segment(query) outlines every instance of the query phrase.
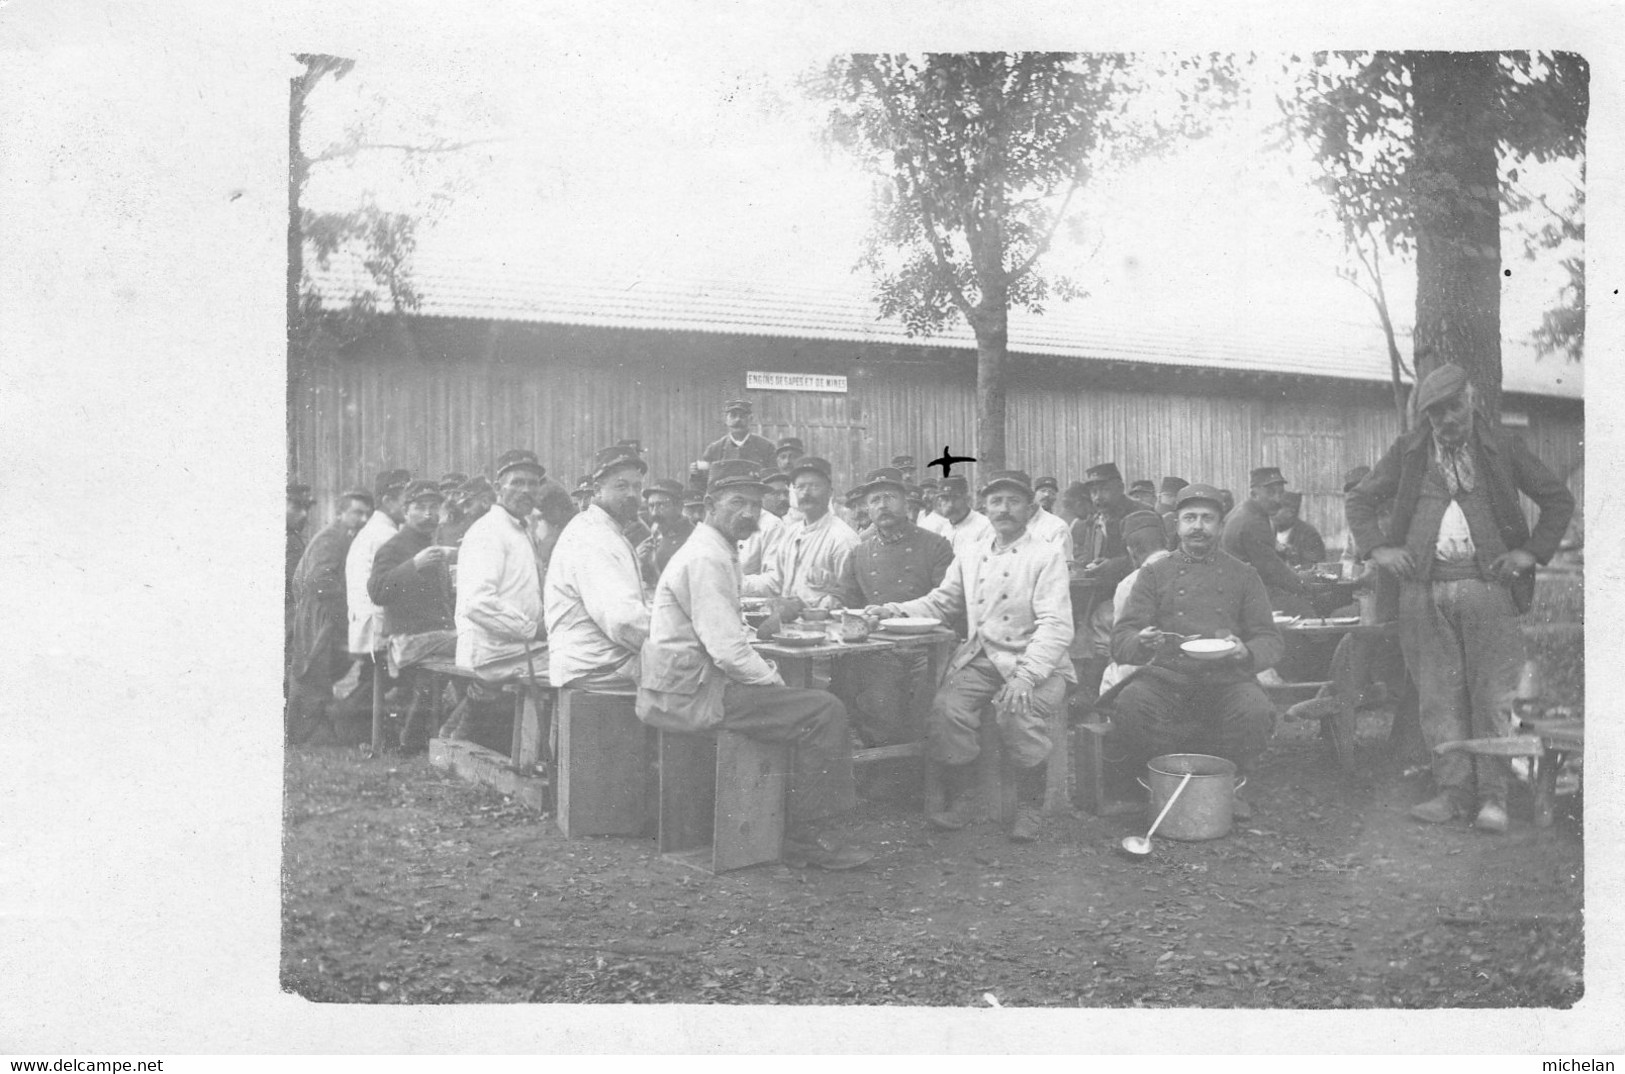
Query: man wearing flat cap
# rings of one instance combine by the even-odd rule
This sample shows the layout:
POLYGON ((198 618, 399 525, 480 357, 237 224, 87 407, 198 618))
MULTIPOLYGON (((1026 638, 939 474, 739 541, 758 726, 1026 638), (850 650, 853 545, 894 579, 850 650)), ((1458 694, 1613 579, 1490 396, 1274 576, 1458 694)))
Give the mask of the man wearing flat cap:
POLYGON ((828 608, 837 605, 846 566, 858 539, 853 529, 829 511, 832 484, 830 463, 820 457, 803 457, 791 468, 792 490, 803 517, 790 524, 773 556, 764 562, 760 573, 744 577, 742 592, 747 596, 794 598, 811 607, 828 608))
POLYGON ((673 479, 658 479, 642 490, 642 497, 651 515, 650 535, 636 547, 637 557, 645 584, 652 589, 671 558, 692 533, 695 525, 683 515, 684 487, 673 479))
MULTIPOLYGON (((1156 755, 1196 751, 1230 759, 1245 776, 1263 751, 1274 728, 1275 711, 1254 677, 1280 660, 1283 648, 1262 580, 1252 568, 1219 548, 1220 490, 1195 483, 1183 489, 1177 499, 1181 547, 1167 558, 1141 568, 1113 630, 1113 656, 1120 665, 1145 665, 1122 690, 1115 703, 1108 747, 1137 770, 1156 755), (1234 649, 1217 661, 1199 661, 1179 650, 1180 638, 1191 636, 1232 640, 1234 649)), ((1247 801, 1237 797, 1234 814, 1243 820, 1252 814, 1247 801)))
MULTIPOLYGON (((627 522, 637 517, 647 464, 626 445, 617 445, 594 456, 594 501, 559 536, 544 583, 543 603, 548 645, 548 675, 552 686, 591 689, 631 689, 637 686, 639 653, 649 633, 648 591, 634 550, 623 530, 627 522)), ((678 510, 683 489, 676 481, 662 481, 664 497, 678 510)))
POLYGON ((1263 580, 1274 609, 1294 615, 1313 615, 1314 611, 1303 582, 1277 551, 1272 516, 1282 503, 1287 482, 1278 467, 1267 466, 1253 469, 1251 473, 1249 498, 1238 505, 1225 519, 1221 546, 1225 552, 1252 566, 1263 580))
POLYGON ((1017 771, 1018 810, 1010 834, 1016 841, 1033 841, 1040 835, 1046 759, 1052 747, 1047 722, 1063 706, 1066 683, 1075 680, 1068 650, 1073 634, 1068 568, 1058 545, 1035 538, 1026 528, 1035 506, 1030 477, 1022 471, 995 471, 981 489, 994 535, 986 544, 954 559, 940 585, 919 599, 868 607, 868 615, 949 618, 962 614, 967 617, 967 639, 957 650, 934 700, 926 738, 929 758, 941 766, 945 807, 929 816, 935 826, 951 831, 967 824, 963 801, 971 783, 971 766, 980 752, 979 731, 983 719, 995 719, 1008 761, 1017 771))
POLYGON ((453 658, 456 644, 449 565, 456 560, 457 550, 436 545, 433 540, 444 496, 436 482, 421 480, 410 483, 403 494, 404 516, 400 530, 380 547, 374 558, 368 585, 369 598, 382 609, 382 632, 386 639, 390 674, 403 678, 410 699, 400 739, 401 749, 410 752, 426 749, 428 733, 424 722, 428 711, 430 679, 412 673, 411 669, 426 661, 453 658))
POLYGON ((338 517, 315 535, 301 557, 292 578, 295 602, 289 673, 288 733, 291 741, 301 741, 320 724, 330 725, 334 685, 343 678, 353 662, 347 651, 348 622, 345 577, 346 558, 353 539, 372 512, 373 494, 363 490, 350 490, 338 497, 338 517))
MULTIPOLYGON (((1415 401, 1420 420, 1345 497, 1345 513, 1360 554, 1401 582, 1399 608, 1402 652, 1419 690, 1421 729, 1429 747, 1463 739, 1504 736, 1512 730, 1513 699, 1525 649, 1517 617, 1527 610, 1533 594, 1535 566, 1553 556, 1572 517, 1575 501, 1567 488, 1516 436, 1498 428, 1477 411, 1476 394, 1464 369, 1452 363, 1439 366, 1417 388, 1415 401), (1539 518, 1531 531, 1520 505, 1520 493, 1536 504, 1539 518), (1386 530, 1378 524, 1378 509, 1391 498, 1393 503, 1386 530)), ((1496 833, 1506 830, 1507 761, 1502 758, 1450 752, 1435 755, 1432 769, 1438 795, 1410 810, 1415 819, 1440 824, 1475 813, 1478 828, 1496 833)))
POLYGON ((793 746, 783 859, 788 865, 843 869, 863 864, 871 855, 819 837, 817 825, 854 808, 855 796, 846 710, 837 698, 824 690, 787 688, 776 668, 751 647, 742 619, 737 544, 749 536, 758 522, 764 488, 758 467, 744 459, 725 459, 710 466, 705 518, 668 564, 655 589, 648 637, 643 646, 636 713, 647 725, 674 732, 725 730, 793 746))
POLYGON ((1292 568, 1311 568, 1325 560, 1326 550, 1324 542, 1318 530, 1300 517, 1303 496, 1300 492, 1288 491, 1283 493, 1281 503, 1271 517, 1278 555, 1292 568))
MULTIPOLYGON (((903 472, 891 467, 870 471, 862 490, 873 525, 859 540, 844 569, 841 597, 848 608, 905 602, 925 596, 941 583, 954 556, 948 539, 918 527, 909 516, 903 472)), ((923 729, 910 724, 914 697, 926 690, 927 652, 921 647, 858 656, 851 661, 835 665, 836 693, 846 702, 854 731, 867 747, 884 746, 919 740, 923 729)))
POLYGON ((467 531, 460 550, 455 618, 458 633, 456 663, 489 682, 528 677, 547 663, 536 535, 532 518, 545 489, 546 470, 532 451, 515 448, 499 458, 496 473, 497 504, 467 531))
POLYGON ((733 400, 725 403, 724 412, 727 433, 706 447, 702 457, 703 461, 712 465, 721 460, 743 458, 751 461, 764 471, 775 468, 777 448, 773 442, 750 431, 752 404, 745 400, 733 400))
POLYGON ((981 545, 990 541, 994 532, 986 514, 972 509, 972 500, 967 477, 951 475, 941 480, 938 496, 939 512, 946 524, 943 534, 949 539, 956 558, 970 554, 981 545))

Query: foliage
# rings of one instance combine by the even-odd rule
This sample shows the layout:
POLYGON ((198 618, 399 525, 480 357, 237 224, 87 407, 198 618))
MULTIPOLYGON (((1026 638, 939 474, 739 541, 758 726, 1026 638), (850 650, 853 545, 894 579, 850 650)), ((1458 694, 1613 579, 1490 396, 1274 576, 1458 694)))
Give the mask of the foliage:
MULTIPOLYGON (((1314 183, 1328 196, 1351 252, 1376 235, 1390 254, 1414 255, 1418 220, 1461 191, 1451 189, 1449 177, 1418 162, 1412 121, 1414 116, 1413 73, 1424 54, 1407 52, 1361 52, 1293 56, 1284 68, 1293 90, 1279 97, 1286 130, 1314 148, 1320 169, 1314 183)), ((1525 158, 1543 162, 1562 158, 1583 159, 1590 69, 1583 57, 1573 53, 1510 52, 1499 54, 1499 93, 1489 107, 1503 162, 1525 158)), ((1546 327, 1557 345, 1578 360, 1583 333, 1583 260, 1574 258, 1564 308, 1548 314, 1546 327)), ((1513 186, 1504 180, 1494 203, 1513 210, 1520 204, 1513 186)))

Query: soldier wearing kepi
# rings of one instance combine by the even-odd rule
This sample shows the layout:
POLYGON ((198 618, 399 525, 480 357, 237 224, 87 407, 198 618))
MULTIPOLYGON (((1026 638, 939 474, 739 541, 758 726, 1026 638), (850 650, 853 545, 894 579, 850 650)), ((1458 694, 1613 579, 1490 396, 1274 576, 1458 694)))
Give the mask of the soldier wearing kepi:
POLYGON ((645 583, 652 588, 672 557, 692 533, 694 526, 683 514, 684 487, 673 479, 658 479, 642 490, 642 496, 648 507, 651 517, 650 533, 646 540, 635 546, 640 567, 645 583))
POLYGON ((764 486, 755 465, 743 459, 720 460, 710 467, 705 519, 669 563, 654 593, 649 636, 643 647, 636 713, 645 723, 664 730, 690 732, 720 729, 794 746, 783 859, 787 865, 842 869, 863 865, 872 855, 819 837, 815 826, 854 808, 855 795, 845 707, 827 691, 786 687, 776 669, 751 647, 742 621, 736 544, 750 535, 758 520, 764 486))
POLYGON ((1277 552, 1288 565, 1295 568, 1313 567, 1325 559, 1326 548, 1319 531, 1299 517, 1302 504, 1302 493, 1289 491, 1283 494, 1281 505, 1277 508, 1272 517, 1277 552))
POLYGON ((1251 473, 1249 498, 1228 512, 1223 525, 1222 547, 1225 552, 1252 566, 1263 580, 1273 608, 1294 615, 1308 615, 1314 613, 1303 582, 1277 552, 1272 516, 1282 502, 1287 482, 1278 467, 1267 466, 1253 469, 1251 473))
POLYGON ((992 538, 993 528, 984 514, 973 509, 967 478, 955 475, 944 478, 940 485, 938 499, 940 515, 947 525, 943 535, 949 539, 956 557, 963 557, 992 538))
MULTIPOLYGON (((556 545, 544 584, 544 611, 548 641, 548 672, 552 686, 591 689, 629 689, 637 686, 639 652, 650 631, 647 593, 633 548, 623 532, 626 521, 636 517, 646 463, 623 444, 599 452, 595 459, 595 497, 591 506, 564 529, 556 545)), ((668 481, 680 498, 681 486, 668 481)))
MULTIPOLYGON (((1263 751, 1274 728, 1275 711, 1254 677, 1280 660, 1283 648, 1262 582, 1252 568, 1219 548, 1220 490, 1195 483, 1181 490, 1177 502, 1181 547, 1166 559, 1142 566, 1112 634, 1113 656, 1120 665, 1147 665, 1118 695, 1110 744, 1138 767, 1162 753, 1197 752, 1225 757, 1245 776, 1263 751), (1236 649, 1227 659, 1200 662, 1181 652, 1173 635, 1231 639, 1236 649)), ((1249 804, 1239 797, 1233 802, 1237 819, 1250 817, 1249 804)))
POLYGON ((1033 841, 1040 835, 1046 760, 1052 747, 1046 723, 1063 706, 1066 683, 1075 679, 1068 655, 1073 629, 1067 566, 1058 545, 1035 538, 1026 527, 1035 506, 1030 477, 1022 471, 995 471, 982 489, 993 534, 987 544, 955 558, 941 585, 920 599, 870 606, 865 612, 873 617, 924 616, 945 620, 962 613, 968 618, 968 637, 955 654, 934 700, 927 734, 927 755, 942 768, 945 808, 930 815, 933 826, 952 831, 967 824, 963 801, 970 782, 971 766, 980 751, 978 732, 983 719, 996 719, 1006 756, 1017 769, 1018 809, 1010 834, 1016 841, 1033 841))
MULTIPOLYGON (((947 539, 918 527, 909 516, 902 473, 894 467, 871 471, 862 489, 874 526, 862 536, 847 563, 842 581, 842 599, 849 608, 902 602, 925 596, 941 583, 954 556, 947 539)), ((835 665, 840 687, 835 691, 847 701, 853 729, 867 747, 891 745, 918 740, 923 729, 909 725, 913 696, 926 690, 927 652, 922 648, 911 648, 854 657, 849 666, 835 665)))
MULTIPOLYGON (((1567 487, 1516 438, 1477 413, 1474 391, 1463 368, 1448 363, 1431 372, 1416 389, 1416 406, 1425 419, 1394 443, 1374 469, 1345 496, 1347 520, 1361 554, 1400 580, 1401 649, 1419 690, 1421 728, 1429 746, 1476 737, 1501 737, 1512 729, 1513 701, 1525 649, 1517 617, 1529 607, 1534 587, 1534 567, 1553 556, 1571 519, 1575 502, 1567 487), (1539 507, 1538 521, 1531 532, 1520 505, 1520 492, 1539 507), (1392 512, 1386 532, 1378 525, 1379 510, 1392 498, 1392 512)), ((1470 813, 1477 803, 1476 826, 1495 833, 1506 830, 1507 765, 1505 759, 1448 752, 1435 755, 1433 770, 1438 795, 1410 810, 1415 819, 1440 824, 1470 813)))
POLYGON ((455 520, 443 519, 435 534, 435 543, 446 547, 459 547, 469 528, 495 504, 495 492, 489 480, 482 475, 476 475, 464 481, 457 490, 457 498, 461 506, 459 516, 455 520))
POLYGON ((775 454, 776 472, 788 475, 795 461, 804 456, 806 452, 803 442, 799 437, 789 436, 780 439, 777 444, 775 454))
POLYGON ((777 448, 772 441, 749 431, 753 406, 747 400, 732 400, 725 405, 724 412, 728 433, 706 447, 702 457, 705 462, 712 465, 721 460, 743 458, 754 463, 763 471, 775 468, 777 448))
POLYGON ((1157 485, 1148 479, 1135 480, 1128 488, 1127 493, 1128 498, 1135 501, 1146 508, 1154 510, 1158 502, 1158 496, 1157 485))
POLYGON ((1057 498, 1059 490, 1058 481, 1053 477, 1040 479, 1034 490, 1037 498, 1027 524, 1027 531, 1039 539, 1058 544, 1062 549, 1064 560, 1070 563, 1074 555, 1074 540, 1070 524, 1049 510, 1057 498))

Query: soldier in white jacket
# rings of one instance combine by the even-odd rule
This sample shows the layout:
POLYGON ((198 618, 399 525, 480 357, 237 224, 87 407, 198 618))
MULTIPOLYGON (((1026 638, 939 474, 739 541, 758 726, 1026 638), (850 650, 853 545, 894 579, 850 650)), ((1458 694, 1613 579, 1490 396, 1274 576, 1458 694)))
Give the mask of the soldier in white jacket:
POLYGON ((617 445, 597 452, 592 479, 595 494, 588 507, 563 530, 554 549, 544 586, 543 600, 548 646, 548 673, 552 685, 603 690, 636 689, 639 652, 649 632, 650 615, 647 594, 634 551, 621 527, 637 516, 647 464, 629 446, 617 445))

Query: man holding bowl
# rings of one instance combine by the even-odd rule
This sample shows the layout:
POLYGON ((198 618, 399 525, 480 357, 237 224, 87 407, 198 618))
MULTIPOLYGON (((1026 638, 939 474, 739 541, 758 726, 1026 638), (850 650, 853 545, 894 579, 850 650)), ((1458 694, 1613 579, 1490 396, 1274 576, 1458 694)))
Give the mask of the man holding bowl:
POLYGON ((1040 835, 1046 760, 1052 747, 1046 721, 1063 706, 1066 683, 1075 679, 1068 651, 1074 633, 1067 566, 1060 545, 1036 537, 1026 528, 1036 506, 1031 480, 1024 471, 995 471, 981 490, 993 536, 957 554, 938 588, 915 600, 869 606, 865 613, 875 617, 932 617, 943 621, 959 613, 967 616, 967 639, 956 652, 934 700, 927 730, 927 755, 940 766, 945 797, 944 808, 929 815, 934 827, 955 831, 968 823, 962 804, 972 782, 972 766, 980 751, 978 729, 990 711, 998 726, 1005 753, 1017 771, 1018 809, 1010 834, 1015 841, 1033 841, 1040 835))
MULTIPOLYGON (((1254 677, 1280 660, 1284 643, 1273 622, 1269 596, 1256 570, 1219 548, 1223 507, 1219 489, 1202 483, 1182 488, 1176 502, 1180 547, 1168 557, 1142 567, 1112 633, 1112 654, 1119 664, 1144 665, 1116 698, 1110 745, 1138 768, 1158 755, 1183 752, 1206 753, 1231 760, 1243 777, 1263 751, 1274 728, 1274 709, 1254 677), (1207 645, 1208 652, 1192 654, 1180 644, 1187 639, 1224 639, 1230 646, 1207 645)), ((1234 817, 1247 820, 1251 808, 1238 797, 1234 803, 1234 817)))

